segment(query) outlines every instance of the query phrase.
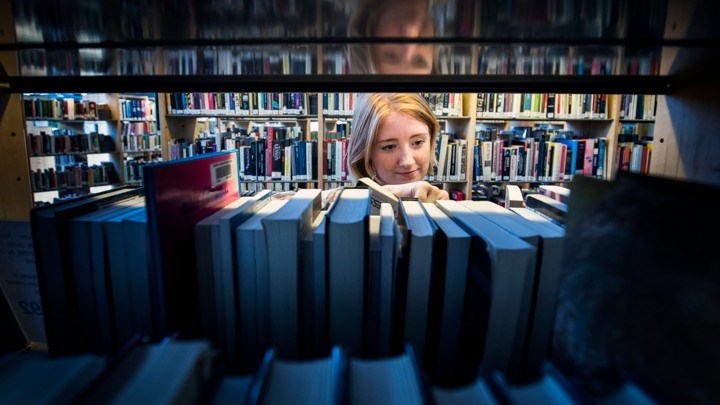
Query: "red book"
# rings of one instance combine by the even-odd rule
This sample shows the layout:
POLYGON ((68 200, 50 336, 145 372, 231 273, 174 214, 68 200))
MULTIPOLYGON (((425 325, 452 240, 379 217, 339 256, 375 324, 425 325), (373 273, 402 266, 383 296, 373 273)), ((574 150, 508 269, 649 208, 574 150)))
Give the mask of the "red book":
POLYGON ((148 275, 154 290, 152 306, 154 316, 158 316, 161 326, 157 333, 160 337, 176 331, 183 336, 198 336, 200 331, 199 296, 195 252, 194 229, 196 223, 240 197, 239 191, 237 154, 234 150, 199 155, 190 158, 150 164, 143 168, 144 183, 153 272, 148 275))

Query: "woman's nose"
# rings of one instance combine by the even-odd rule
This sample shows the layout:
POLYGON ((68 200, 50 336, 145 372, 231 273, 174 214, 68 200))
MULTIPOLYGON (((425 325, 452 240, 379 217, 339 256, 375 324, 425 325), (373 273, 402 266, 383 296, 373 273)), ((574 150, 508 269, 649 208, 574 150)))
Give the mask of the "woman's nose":
POLYGON ((414 164, 415 162, 413 152, 409 145, 400 148, 399 165, 404 167, 405 166, 410 166, 414 164))

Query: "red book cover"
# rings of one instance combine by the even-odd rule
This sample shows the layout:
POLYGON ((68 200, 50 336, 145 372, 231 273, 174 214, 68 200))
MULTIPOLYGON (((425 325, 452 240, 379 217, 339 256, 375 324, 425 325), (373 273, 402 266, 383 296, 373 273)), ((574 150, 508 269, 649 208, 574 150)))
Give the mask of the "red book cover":
POLYGON ((584 154, 583 175, 590 177, 592 177, 593 173, 593 163, 595 144, 595 138, 589 138, 584 140, 586 143, 584 154))
POLYGON ((153 292, 153 314, 158 317, 161 326, 158 335, 164 336, 179 331, 184 338, 198 337, 200 330, 200 320, 198 296, 198 280, 195 256, 194 228, 196 223, 239 198, 238 159, 236 150, 199 155, 192 158, 150 164, 144 167, 143 172, 152 262, 150 281, 153 292))
POLYGON ((272 164, 273 166, 273 155, 272 150, 274 142, 276 138, 275 133, 275 128, 271 126, 265 126, 264 129, 266 132, 267 139, 266 144, 266 160, 265 158, 266 166, 266 173, 268 178, 272 178, 273 169, 272 164))

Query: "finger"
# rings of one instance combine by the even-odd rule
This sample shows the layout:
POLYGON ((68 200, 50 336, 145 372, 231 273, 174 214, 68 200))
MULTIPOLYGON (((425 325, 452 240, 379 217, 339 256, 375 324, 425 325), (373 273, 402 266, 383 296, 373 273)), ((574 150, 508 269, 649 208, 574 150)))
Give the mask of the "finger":
POLYGON ((428 187, 425 187, 421 185, 415 189, 414 198, 416 198, 421 201, 426 201, 428 197, 429 191, 428 187))
POLYGON ((428 196, 427 202, 429 202, 433 203, 438 200, 445 199, 449 199, 449 194, 444 190, 438 188, 434 186, 428 196))

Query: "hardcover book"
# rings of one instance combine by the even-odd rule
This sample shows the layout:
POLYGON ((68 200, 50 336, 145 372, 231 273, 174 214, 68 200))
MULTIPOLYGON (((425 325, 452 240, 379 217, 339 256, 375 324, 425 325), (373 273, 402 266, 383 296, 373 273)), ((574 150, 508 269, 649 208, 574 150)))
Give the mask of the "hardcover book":
POLYGON ((196 337, 200 335, 200 321, 194 238, 194 225, 204 218, 239 198, 238 167, 237 150, 199 155, 193 158, 150 164, 144 167, 143 173, 153 265, 152 281, 153 289, 153 311, 158 317, 160 334, 165 335, 180 331, 185 337, 196 337))

